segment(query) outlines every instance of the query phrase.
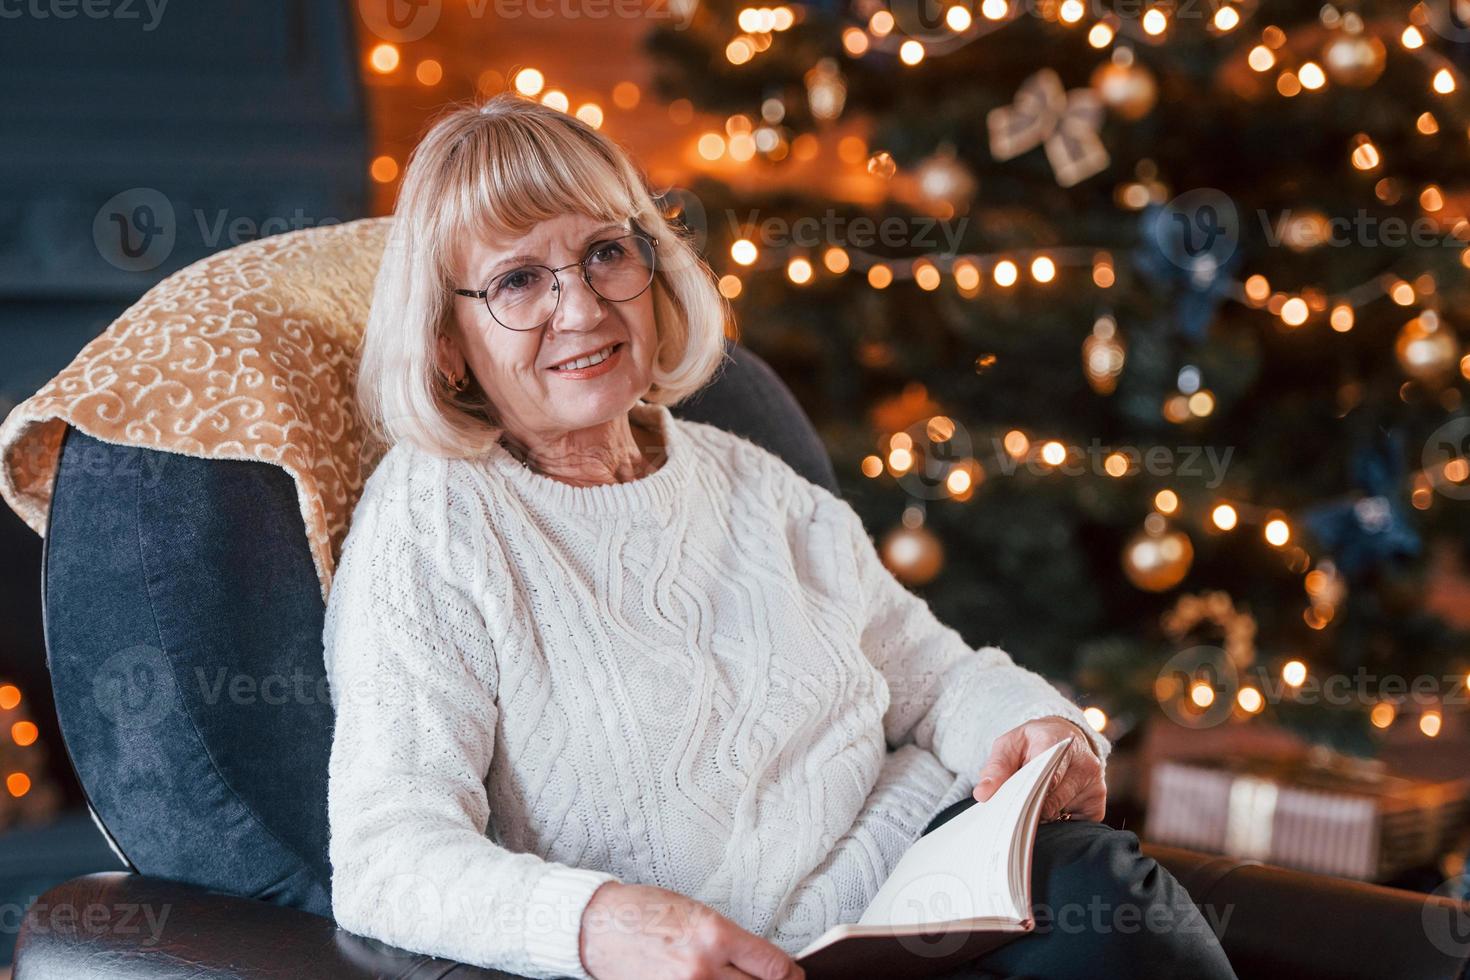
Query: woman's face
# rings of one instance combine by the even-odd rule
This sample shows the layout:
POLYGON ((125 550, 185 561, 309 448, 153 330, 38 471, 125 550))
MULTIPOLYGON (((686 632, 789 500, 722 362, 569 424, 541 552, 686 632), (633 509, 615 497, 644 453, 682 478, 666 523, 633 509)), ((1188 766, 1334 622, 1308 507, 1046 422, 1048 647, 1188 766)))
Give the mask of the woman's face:
MULTIPOLYGON (((454 297, 455 336, 440 336, 440 367, 452 376, 463 372, 466 363, 511 435, 524 439, 531 434, 542 440, 603 423, 624 415, 650 389, 656 334, 653 285, 627 302, 611 302, 594 293, 576 266, 557 272, 562 292, 554 314, 540 329, 511 330, 498 323, 481 299, 454 297), (557 370, 556 366, 591 355, 600 357, 611 346, 613 354, 603 362, 583 369, 557 370)), ((461 250, 459 286, 490 289, 498 314, 509 293, 496 291, 522 288, 545 270, 505 279, 505 275, 535 264, 557 269, 593 255, 588 267, 619 252, 601 245, 630 233, 628 223, 609 225, 582 215, 565 215, 543 222, 522 238, 469 243, 461 250)))

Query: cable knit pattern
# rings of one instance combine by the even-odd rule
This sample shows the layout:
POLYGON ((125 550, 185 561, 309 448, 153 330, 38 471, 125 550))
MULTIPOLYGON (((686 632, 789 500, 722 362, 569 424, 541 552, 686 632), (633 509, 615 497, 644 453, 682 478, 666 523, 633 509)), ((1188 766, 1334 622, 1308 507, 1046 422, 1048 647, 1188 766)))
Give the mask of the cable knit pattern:
MULTIPOLYGON (((445 460, 400 444, 385 454, 357 504, 327 605, 324 651, 337 718, 328 783, 334 913, 343 928, 407 948, 533 977, 588 976, 577 953, 581 913, 594 890, 610 879, 660 885, 705 903, 792 953, 836 923, 856 920, 906 849, 941 808, 967 795, 995 737, 1025 720, 1059 714, 1087 728, 1080 711, 1047 682, 994 648, 972 649, 886 570, 855 511, 772 454, 714 426, 675 419, 664 406, 641 402, 632 411, 661 431, 668 455, 657 472, 628 483, 578 488, 529 471, 501 448, 475 460, 445 460)), ((1107 740, 1089 734, 1104 759, 1107 740)))

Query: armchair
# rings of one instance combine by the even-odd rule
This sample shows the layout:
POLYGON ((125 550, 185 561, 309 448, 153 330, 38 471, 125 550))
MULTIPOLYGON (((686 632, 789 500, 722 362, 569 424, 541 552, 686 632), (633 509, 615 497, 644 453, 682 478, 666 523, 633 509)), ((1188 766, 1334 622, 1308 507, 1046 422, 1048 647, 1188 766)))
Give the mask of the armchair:
MULTIPOLYGON (((325 800, 332 717, 321 659, 323 600, 295 481, 284 469, 266 462, 205 458, 107 441, 67 426, 50 496, 43 562, 44 614, 49 667, 67 749, 96 819, 132 871, 89 875, 54 887, 27 911, 18 940, 14 980, 83 980, 87 978, 510 977, 502 973, 397 950, 344 932, 332 923, 325 800)), ((1446 942, 1429 920, 1460 923, 1461 906, 1444 900, 1166 848, 1151 849, 1206 908, 1242 978, 1291 972, 1319 977, 1448 979, 1464 974, 1470 942, 1446 942)), ((726 368, 709 387, 673 413, 724 427, 774 451, 814 482, 837 489, 830 462, 808 420, 781 380, 751 351, 732 343, 726 368)))

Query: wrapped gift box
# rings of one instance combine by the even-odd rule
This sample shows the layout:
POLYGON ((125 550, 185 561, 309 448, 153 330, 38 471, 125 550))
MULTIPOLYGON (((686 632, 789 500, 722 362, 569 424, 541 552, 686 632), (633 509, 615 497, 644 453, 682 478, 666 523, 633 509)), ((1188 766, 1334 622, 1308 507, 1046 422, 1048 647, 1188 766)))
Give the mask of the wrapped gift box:
POLYGON ((1301 760, 1258 759, 1166 761, 1156 764, 1151 778, 1145 837, 1154 842, 1266 861, 1281 866, 1372 881, 1384 880, 1407 868, 1432 864, 1452 845, 1465 817, 1470 779, 1435 781, 1394 776, 1375 766, 1338 757, 1311 756, 1301 760))

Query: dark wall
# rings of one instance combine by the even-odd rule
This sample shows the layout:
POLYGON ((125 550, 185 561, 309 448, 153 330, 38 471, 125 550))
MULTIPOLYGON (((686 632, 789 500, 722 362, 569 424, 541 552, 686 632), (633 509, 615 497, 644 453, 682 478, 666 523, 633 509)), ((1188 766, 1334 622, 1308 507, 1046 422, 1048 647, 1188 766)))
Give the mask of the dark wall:
MULTIPOLYGON (((355 5, 347 0, 175 0, 6 5, 0 19, 0 318, 0 414, 6 413, 64 366, 84 344, 161 278, 215 251, 272 233, 360 217, 366 213, 369 138, 358 71, 355 5)), ((0 674, 17 678, 35 710, 55 776, 78 799, 49 708, 40 612, 40 540, 7 509, 0 516, 0 674)))

